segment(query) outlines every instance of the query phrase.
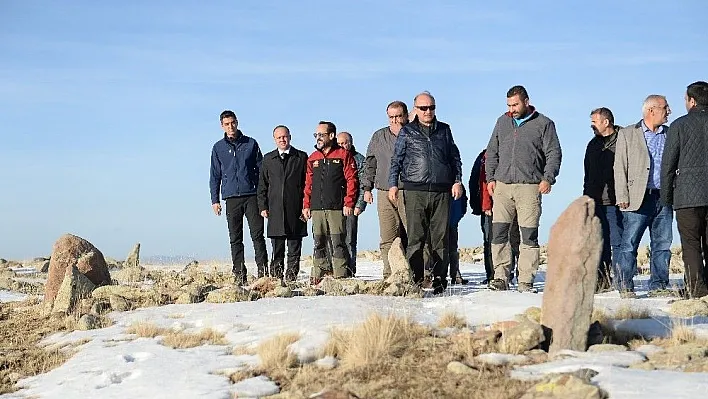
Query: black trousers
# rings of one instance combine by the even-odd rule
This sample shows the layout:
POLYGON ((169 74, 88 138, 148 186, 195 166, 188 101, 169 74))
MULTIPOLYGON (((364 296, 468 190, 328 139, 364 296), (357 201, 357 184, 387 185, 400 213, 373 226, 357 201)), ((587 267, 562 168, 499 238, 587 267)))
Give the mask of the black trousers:
POLYGON ((408 243, 406 254, 415 282, 422 283, 424 276, 424 249, 426 242, 430 242, 433 267, 433 277, 439 277, 442 281, 446 281, 449 261, 448 250, 448 235, 449 215, 451 195, 449 191, 441 192, 434 192, 406 190, 404 199, 407 223, 408 243))
POLYGON ((271 242, 273 250, 272 259, 270 267, 270 276, 282 279, 285 278, 286 281, 295 281, 299 272, 299 266, 301 257, 302 243, 302 237, 296 237, 292 238, 284 237, 272 237, 271 242), (286 243, 287 243, 287 268, 284 275, 284 268, 286 243))
POLYGON ((708 207, 695 207, 691 208, 685 208, 676 210, 676 219, 682 247, 682 255, 684 263, 684 275, 685 285, 688 293, 691 298, 698 298, 708 295, 707 267, 708 265, 708 207))
POLYGON ((243 218, 245 217, 248 223, 251 239, 253 243, 256 263, 258 267, 258 273, 260 277, 265 274, 268 259, 264 234, 264 220, 258 209, 257 198, 255 194, 250 196, 234 197, 226 199, 226 215, 229 232, 233 268, 232 270, 237 279, 245 280, 247 273, 244 256, 243 233, 243 218))

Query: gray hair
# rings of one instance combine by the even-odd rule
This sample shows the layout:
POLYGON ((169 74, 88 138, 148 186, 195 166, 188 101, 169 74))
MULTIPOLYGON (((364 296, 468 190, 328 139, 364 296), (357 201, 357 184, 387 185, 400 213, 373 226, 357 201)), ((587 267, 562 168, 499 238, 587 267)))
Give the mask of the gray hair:
POLYGON ((647 96, 647 97, 644 101, 642 108, 642 110, 643 114, 647 114, 651 108, 656 106, 656 103, 662 100, 667 103, 666 97, 662 95, 654 94, 651 95, 647 96))

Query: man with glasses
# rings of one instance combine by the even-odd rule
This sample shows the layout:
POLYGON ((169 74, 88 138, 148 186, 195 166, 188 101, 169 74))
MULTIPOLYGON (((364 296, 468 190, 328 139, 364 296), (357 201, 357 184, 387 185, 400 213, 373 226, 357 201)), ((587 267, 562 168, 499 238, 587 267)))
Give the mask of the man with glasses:
POLYGON ((623 213, 623 232, 617 264, 618 273, 617 284, 622 298, 635 298, 633 278, 637 269, 637 252, 642 236, 648 227, 650 232, 650 265, 649 296, 666 296, 672 293, 666 289, 669 283, 669 265, 671 253, 673 215, 672 207, 661 202, 660 194, 661 180, 661 164, 668 128, 665 124, 671 111, 665 97, 661 95, 650 95, 645 100, 642 107, 643 117, 638 123, 620 129, 617 138, 614 166, 615 192, 617 204, 623 213))
POLYGON ((511 277, 511 251, 509 241, 509 232, 515 218, 517 218, 521 237, 518 262, 517 291, 522 292, 536 292, 533 283, 539 265, 540 251, 538 240, 538 230, 541 212, 541 196, 550 192, 559 172, 562 154, 554 122, 531 106, 527 90, 522 86, 515 86, 507 91, 507 112, 498 118, 487 147, 485 169, 487 180, 487 188, 493 200, 492 211, 492 257, 494 269, 494 278, 489 285, 492 290, 508 290, 511 277))
POLYGON ((320 121, 314 134, 316 141, 315 151, 309 156, 307 163, 302 214, 305 220, 313 219, 314 258, 311 279, 312 284, 318 284, 323 276, 332 274, 334 278, 346 278, 352 275, 349 265, 349 254, 345 242, 346 230, 345 217, 352 215, 356 202, 358 190, 358 180, 356 163, 351 153, 338 145, 335 139, 336 127, 334 123, 326 121, 320 121), (328 241, 332 249, 331 258, 328 252, 328 241))
POLYGON ((288 282, 295 281, 299 272, 299 267, 303 237, 307 236, 307 223, 302 218, 302 208, 304 193, 306 167, 308 154, 295 148, 291 144, 291 136, 289 128, 283 125, 278 125, 273 132, 276 149, 266 154, 263 159, 258 186, 258 204, 262 217, 267 218, 267 235, 271 240, 273 254, 270 269, 270 275, 288 282), (285 251, 287 243, 287 268, 285 271, 285 251))
POLYGON ((364 191, 364 200, 369 204, 373 203, 372 189, 377 188, 377 209, 380 233, 380 249, 383 262, 383 275, 384 279, 390 276, 391 270, 388 258, 388 254, 392 244, 396 238, 400 237, 405 250, 407 239, 405 231, 406 218, 403 200, 404 196, 401 182, 396 183, 399 191, 395 201, 391 201, 388 196, 388 186, 390 167, 396 139, 402 127, 408 123, 408 110, 406 104, 401 101, 393 101, 388 105, 386 110, 389 122, 389 126, 381 128, 374 133, 367 147, 364 176, 361 184, 364 191))
POLYGON ((246 271, 244 256, 243 233, 243 218, 246 217, 254 247, 256 262, 258 270, 258 278, 266 275, 268 259, 264 235, 264 219, 259 213, 256 193, 260 169, 263 157, 258 144, 253 138, 244 135, 238 128, 238 121, 234 112, 227 109, 220 114, 221 125, 225 137, 214 144, 211 155, 210 184, 212 207, 215 214, 220 217, 222 210, 219 196, 226 201, 226 215, 229 233, 234 275, 238 284, 246 284, 246 271))
POLYGON ((455 200, 462 196, 462 167, 459 150, 454 142, 450 126, 437 120, 435 116, 435 98, 428 92, 422 92, 414 98, 416 118, 401 129, 396 140, 389 175, 389 200, 394 204, 397 200, 399 180, 406 192, 404 199, 407 224, 408 243, 406 255, 416 284, 423 284, 424 276, 424 247, 428 238, 431 245, 433 268, 432 288, 434 294, 440 294, 446 289, 449 260, 448 251, 448 230, 451 195, 455 200))

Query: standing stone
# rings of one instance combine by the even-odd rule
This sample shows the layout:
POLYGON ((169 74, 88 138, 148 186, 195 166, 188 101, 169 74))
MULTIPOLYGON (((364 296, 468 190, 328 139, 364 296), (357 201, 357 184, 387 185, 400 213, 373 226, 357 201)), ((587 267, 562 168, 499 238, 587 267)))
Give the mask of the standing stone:
POLYGON ((131 251, 123 264, 124 269, 125 268, 138 268, 139 266, 140 243, 136 243, 134 247, 131 251))
MULTIPOLYGON (((57 312, 70 313, 74 308, 76 304, 81 299, 89 297, 95 286, 90 280, 80 273, 76 266, 72 266, 66 269, 66 273, 52 306, 52 311, 57 312)), ((45 306, 49 307, 50 302, 46 302, 45 306)))
POLYGON ((80 237, 70 234, 65 234, 55 242, 50 260, 49 271, 45 288, 45 292, 44 299, 45 303, 53 303, 68 268, 75 265, 79 272, 89 279, 95 286, 107 285, 111 283, 111 278, 107 268, 105 260, 102 253, 88 241, 80 237))
POLYGON ((549 354, 552 354, 560 350, 567 349, 585 352, 593 308, 594 294, 603 242, 600 221, 595 215, 595 203, 590 197, 582 196, 571 203, 559 217, 551 229, 548 245, 548 263, 542 307, 542 324, 546 330, 546 339, 550 338, 549 354))
POLYGON ((412 274, 400 238, 396 238, 392 244, 388 254, 391 271, 391 275, 386 281, 392 284, 396 283, 400 283, 404 284, 412 282, 412 274))

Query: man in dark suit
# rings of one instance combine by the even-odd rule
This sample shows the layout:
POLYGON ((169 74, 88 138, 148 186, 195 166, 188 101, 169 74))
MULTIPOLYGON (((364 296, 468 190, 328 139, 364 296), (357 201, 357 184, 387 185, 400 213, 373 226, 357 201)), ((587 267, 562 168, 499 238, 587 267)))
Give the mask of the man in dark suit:
POLYGON ((273 130, 273 135, 277 148, 264 156, 260 172, 258 188, 258 206, 262 216, 268 220, 267 229, 267 236, 271 239, 273 256, 270 266, 270 275, 288 281, 295 281, 299 272, 299 267, 303 237, 307 236, 307 223, 301 219, 302 205, 304 193, 306 167, 308 155, 304 152, 296 149, 290 145, 291 137, 289 129, 285 126, 279 125, 273 130), (287 268, 284 272, 285 248, 286 244, 288 249, 287 258, 287 268))

